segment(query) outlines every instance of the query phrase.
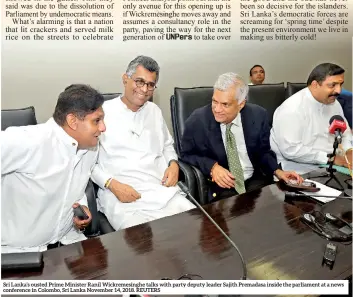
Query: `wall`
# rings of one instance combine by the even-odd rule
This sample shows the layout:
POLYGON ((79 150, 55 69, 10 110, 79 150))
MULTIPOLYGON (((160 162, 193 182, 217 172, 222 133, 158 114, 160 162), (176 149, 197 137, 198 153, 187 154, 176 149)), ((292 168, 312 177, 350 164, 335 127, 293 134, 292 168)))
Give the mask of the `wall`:
MULTIPOLYGON (((34 105, 39 123, 46 121, 52 114, 59 93, 67 86, 73 83, 87 83, 103 92, 122 92, 121 78, 129 61, 141 54, 155 58, 161 67, 160 80, 154 97, 156 102, 161 108, 168 124, 171 129, 169 100, 175 87, 212 86, 219 74, 230 71, 237 72, 248 79, 249 68, 256 64, 262 64, 266 71, 266 82, 306 82, 307 76, 314 66, 322 62, 331 62, 339 64, 346 70, 344 87, 352 91, 352 60, 351 33, 339 34, 328 33, 315 41, 273 41, 269 42, 251 41, 239 41, 237 18, 234 17, 232 27, 232 37, 230 41, 197 41, 193 40, 179 41, 172 40, 156 41, 121 41, 121 30, 117 30, 118 37, 113 41, 78 41, 4 41, 4 33, 2 37, 2 81, 1 100, 2 108, 15 108, 34 105)), ((232 10, 233 15, 239 14, 235 5, 232 10)), ((239 0, 234 0, 232 4, 239 4, 239 0)), ((2 21, 3 30, 7 23, 2 21)), ((348 10, 352 14, 352 4, 348 10)), ((350 33, 353 28, 349 25, 350 33)), ((2 1, 3 8, 6 1, 2 1)))

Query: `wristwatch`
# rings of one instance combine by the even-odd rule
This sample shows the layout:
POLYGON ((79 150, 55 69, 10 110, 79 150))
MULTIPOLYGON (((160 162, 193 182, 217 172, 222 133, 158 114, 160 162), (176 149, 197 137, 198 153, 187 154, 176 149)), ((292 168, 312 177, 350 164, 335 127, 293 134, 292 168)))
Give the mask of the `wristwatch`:
POLYGON ((104 188, 108 188, 113 178, 111 178, 113 177, 109 178, 106 182, 104 186, 104 188))

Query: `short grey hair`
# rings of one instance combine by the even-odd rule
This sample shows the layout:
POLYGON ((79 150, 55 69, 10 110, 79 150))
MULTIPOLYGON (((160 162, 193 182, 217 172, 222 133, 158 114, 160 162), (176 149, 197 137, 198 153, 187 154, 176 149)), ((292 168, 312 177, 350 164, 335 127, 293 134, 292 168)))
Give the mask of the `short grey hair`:
POLYGON ((158 82, 160 68, 157 62, 153 59, 147 56, 140 55, 131 61, 128 66, 126 72, 126 74, 130 77, 136 72, 136 68, 140 65, 144 67, 146 69, 151 72, 155 72, 156 74, 156 82, 158 82))
POLYGON ((214 86, 214 89, 217 89, 221 91, 225 91, 232 87, 236 87, 236 90, 235 99, 238 99, 238 104, 242 103, 247 97, 248 91, 249 91, 249 87, 243 78, 239 75, 235 73, 231 72, 227 73, 225 73, 219 76, 214 86))

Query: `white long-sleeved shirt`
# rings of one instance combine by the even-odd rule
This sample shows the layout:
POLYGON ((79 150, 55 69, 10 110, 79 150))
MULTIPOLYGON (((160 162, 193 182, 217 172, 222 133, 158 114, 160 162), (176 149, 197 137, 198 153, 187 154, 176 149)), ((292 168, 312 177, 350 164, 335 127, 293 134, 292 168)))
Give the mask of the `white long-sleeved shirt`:
POLYGON ((73 212, 72 205, 76 202, 87 206, 87 199, 85 195, 85 189, 97 159, 98 149, 82 150, 77 149, 78 142, 71 137, 51 118, 46 123, 32 126, 10 127, 1 133, 1 172, 2 176, 1 199, 1 236, 2 252, 44 251, 47 245, 58 241, 67 244, 85 239, 84 235, 74 228, 73 221, 73 212))
MULTIPOLYGON (((333 104, 327 105, 321 103, 314 98, 308 88, 304 88, 286 100, 276 110, 274 114, 270 139, 272 151, 276 151, 278 162, 281 162, 283 170, 295 170, 299 173, 305 173, 318 168, 317 164, 326 164, 328 159, 327 154, 333 152, 334 135, 329 133, 329 121, 333 115, 339 115, 344 118, 343 111, 341 105, 336 100, 333 104)), ((352 134, 349 128, 343 133, 342 145, 345 150, 351 147, 352 134)))
MULTIPOLYGON (((253 166, 250 160, 248 155, 245 141, 243 128, 242 126, 241 115, 239 112, 237 116, 232 122, 233 124, 231 128, 231 131, 235 137, 236 141, 239 158, 243 170, 244 176, 244 181, 245 181, 253 176, 254 170, 253 166)), ((223 143, 226 151, 226 124, 220 124, 221 131, 223 143)))
POLYGON ((118 211, 132 211, 140 209, 147 210, 155 210, 163 208, 172 197, 179 191, 179 187, 166 187, 161 184, 162 179, 170 161, 177 158, 173 145, 174 142, 169 132, 159 107, 152 102, 148 102, 144 105, 136 112, 130 111, 120 97, 107 101, 103 105, 105 116, 106 132, 100 136, 100 149, 98 163, 93 172, 92 178, 101 188, 98 193, 100 210, 106 213, 115 209, 114 216, 117 216, 118 211), (141 194, 141 198, 131 203, 122 203, 108 190, 104 188, 104 184, 110 176, 122 183, 132 186, 135 190, 141 194))

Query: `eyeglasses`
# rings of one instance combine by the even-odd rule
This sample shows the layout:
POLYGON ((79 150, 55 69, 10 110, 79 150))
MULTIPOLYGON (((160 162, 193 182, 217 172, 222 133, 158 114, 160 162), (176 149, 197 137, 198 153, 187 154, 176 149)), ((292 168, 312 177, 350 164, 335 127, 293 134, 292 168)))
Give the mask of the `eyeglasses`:
POLYGON ((143 85, 147 85, 147 89, 150 91, 155 90, 153 89, 157 88, 156 83, 152 82, 145 82, 144 80, 140 79, 134 79, 130 77, 135 83, 137 87, 141 88, 145 86, 143 85))

